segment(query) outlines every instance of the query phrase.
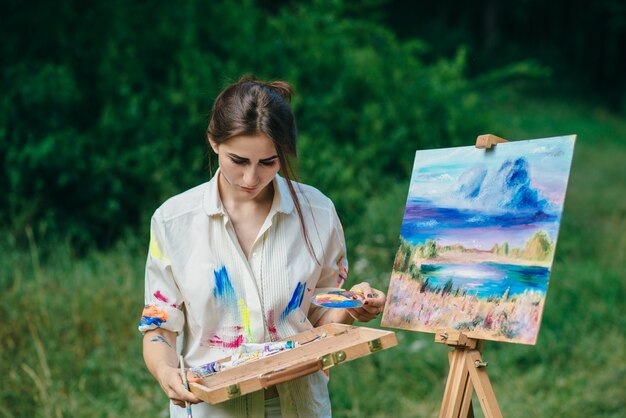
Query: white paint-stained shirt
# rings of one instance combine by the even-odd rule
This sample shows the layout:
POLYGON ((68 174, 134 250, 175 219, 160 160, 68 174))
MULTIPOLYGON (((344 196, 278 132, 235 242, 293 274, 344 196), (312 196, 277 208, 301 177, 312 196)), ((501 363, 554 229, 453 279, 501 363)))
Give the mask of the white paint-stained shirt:
MULTIPOLYGON (((274 194, 272 205, 247 258, 241 249, 232 224, 220 198, 218 187, 219 170, 210 181, 167 200, 152 216, 151 237, 145 276, 145 305, 138 329, 143 332, 160 327, 177 333, 181 351, 187 367, 194 367, 229 356, 245 342, 263 342, 279 340, 310 329, 323 314, 325 309, 311 304, 312 296, 341 286, 347 277, 347 263, 343 231, 332 202, 320 192, 312 187, 293 182, 301 207, 309 238, 319 263, 311 256, 303 236, 299 217, 285 179, 277 175, 273 182, 274 194)), ((319 372, 277 386, 283 417, 331 417, 326 374, 319 372)), ((264 391, 257 392, 215 405, 203 403, 192 406, 194 418, 211 417, 264 417, 264 391)), ((170 417, 186 417, 185 409, 170 405, 170 417)))

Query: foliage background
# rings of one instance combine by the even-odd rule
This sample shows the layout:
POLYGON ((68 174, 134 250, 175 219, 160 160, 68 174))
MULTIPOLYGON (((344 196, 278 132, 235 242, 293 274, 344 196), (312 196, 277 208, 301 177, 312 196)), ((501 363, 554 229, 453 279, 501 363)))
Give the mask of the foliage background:
MULTIPOLYGON (((162 416, 167 402, 143 365, 136 324, 143 302, 143 268, 149 216, 164 199, 208 179, 209 171, 204 133, 212 100, 221 88, 245 73, 292 82, 298 91, 293 103, 299 126, 300 179, 319 188, 334 200, 347 233, 352 281, 367 280, 385 290, 396 247, 414 150, 472 144, 477 134, 491 132, 512 140, 575 133, 579 136, 542 330, 537 347, 487 344, 491 379, 505 416, 619 416, 626 406, 622 392, 626 379, 625 327, 626 265, 626 199, 624 99, 623 54, 616 53, 624 44, 625 8, 615 0, 569 5, 567 23, 558 23, 558 9, 529 0, 504 10, 488 0, 471 9, 446 0, 433 7, 383 0, 274 2, 234 1, 64 2, 8 0, 0 6, 2 18, 0 124, 0 294, 0 359, 0 414, 10 417, 95 416, 162 416), (541 15, 550 31, 524 31, 541 15), (602 29, 593 23, 603 16, 611 17, 602 29)), ((331 385, 333 408, 336 416, 436 416, 446 378, 446 349, 432 344, 432 335, 398 331, 399 347, 333 370, 331 385)))

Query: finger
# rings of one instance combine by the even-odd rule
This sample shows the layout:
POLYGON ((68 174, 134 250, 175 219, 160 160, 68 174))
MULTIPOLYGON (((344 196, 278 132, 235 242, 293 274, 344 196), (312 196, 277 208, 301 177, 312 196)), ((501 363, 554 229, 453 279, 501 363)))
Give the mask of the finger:
POLYGON ((195 373, 188 369, 187 372, 187 379, 188 383, 192 383, 192 382, 196 383, 201 382, 202 379, 195 374, 195 373))
POLYGON ((363 306, 359 308, 351 308, 354 310, 354 314, 358 315, 372 317, 374 318, 384 311, 384 301, 382 304, 380 300, 373 301, 375 300, 366 300, 363 306))
POLYGON ((188 377, 188 382, 191 383, 200 383, 202 380, 203 379, 195 375, 193 375, 188 377))
POLYGON ((376 300, 383 300, 387 297, 385 297, 385 293, 375 288, 370 287, 370 292, 369 299, 376 300))
POLYGON ((355 308, 357 309, 361 309, 361 313, 364 314, 372 314, 376 315, 381 312, 382 308, 381 306, 377 305, 376 305, 372 302, 368 300, 366 300, 361 308, 355 308))
POLYGON ((167 396, 174 401, 174 400, 183 402, 188 401, 192 403, 197 403, 201 401, 200 399, 196 397, 193 393, 185 389, 184 385, 180 376, 177 383, 176 381, 173 386, 170 386, 170 391, 167 396))
POLYGON ((386 300, 386 296, 385 293, 377 289, 372 288, 373 294, 373 299, 382 303, 380 304, 384 304, 386 300))
POLYGON ((190 391, 183 389, 183 391, 181 399, 184 401, 188 401, 191 403, 198 403, 202 401, 198 398, 190 391))
MULTIPOLYGON (((384 307, 385 303, 385 298, 373 298, 371 299, 366 299, 364 302, 363 308, 374 308, 381 309, 384 307)), ((369 309, 368 309, 368 311, 373 311, 369 309)))
POLYGON ((368 282, 362 282, 357 285, 359 289, 363 294, 368 299, 373 297, 373 292, 372 288, 368 282))
POLYGON ((359 308, 360 309, 348 309, 349 314, 356 320, 360 322, 368 322, 374 319, 379 315, 377 314, 370 313, 359 308))
POLYGON ((371 288, 368 282, 362 282, 355 285, 350 289, 351 291, 356 293, 364 298, 367 298, 371 293, 371 288))
POLYGON ((371 315, 371 314, 369 315, 360 315, 355 318, 357 321, 366 323, 371 321, 377 317, 376 315, 371 315))

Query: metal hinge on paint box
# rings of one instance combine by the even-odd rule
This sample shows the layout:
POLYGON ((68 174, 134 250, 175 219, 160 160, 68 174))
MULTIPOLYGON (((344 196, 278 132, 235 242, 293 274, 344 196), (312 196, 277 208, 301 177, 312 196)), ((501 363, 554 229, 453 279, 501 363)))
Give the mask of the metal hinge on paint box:
POLYGON ((263 389, 342 364, 346 362, 398 345, 395 332, 369 328, 338 324, 328 324, 293 336, 289 339, 302 344, 293 349, 245 363, 202 378, 200 382, 190 383, 190 389, 200 399, 211 404, 215 404, 263 389))

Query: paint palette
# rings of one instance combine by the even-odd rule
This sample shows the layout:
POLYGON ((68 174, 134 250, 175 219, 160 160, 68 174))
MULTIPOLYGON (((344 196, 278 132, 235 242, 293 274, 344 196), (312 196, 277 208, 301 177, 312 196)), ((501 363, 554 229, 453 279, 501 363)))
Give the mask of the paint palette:
POLYGON ((321 307, 334 308, 357 308, 363 306, 362 296, 354 292, 343 290, 336 290, 338 291, 333 291, 316 295, 312 299, 312 303, 321 307))

